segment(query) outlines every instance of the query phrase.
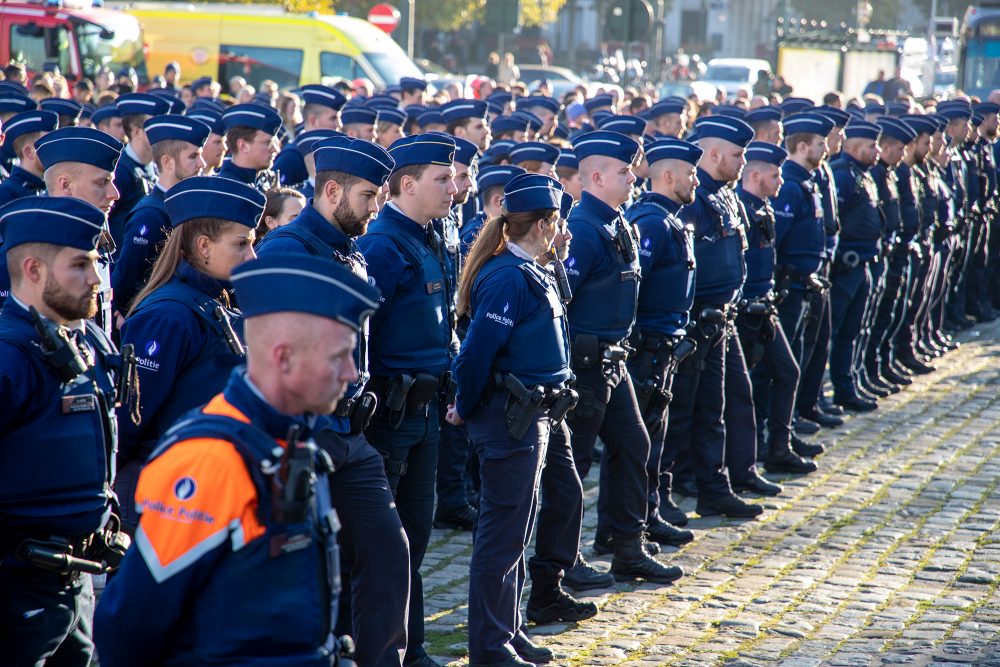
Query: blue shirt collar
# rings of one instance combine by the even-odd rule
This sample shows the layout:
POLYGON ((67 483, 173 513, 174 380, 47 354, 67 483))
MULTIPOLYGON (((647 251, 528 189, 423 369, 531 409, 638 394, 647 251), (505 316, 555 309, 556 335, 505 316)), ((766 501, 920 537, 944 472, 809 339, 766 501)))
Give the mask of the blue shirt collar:
POLYGON ((670 213, 676 215, 683 206, 682 204, 678 203, 662 194, 647 191, 641 195, 636 203, 641 203, 649 201, 659 205, 664 208, 670 213))
POLYGON ((196 268, 183 258, 179 264, 174 277, 194 288, 213 298, 218 299, 223 292, 230 288, 228 281, 221 281, 214 278, 196 268))
POLYGON ((738 184, 736 188, 738 196, 755 209, 764 206, 765 200, 743 189, 742 184, 738 184))
POLYGON ((716 180, 700 167, 697 167, 697 174, 699 182, 699 189, 703 190, 708 194, 714 194, 720 190, 725 184, 725 183, 716 180))
POLYGON ((385 204, 377 217, 376 222, 386 225, 419 240, 423 244, 427 244, 427 229, 431 227, 430 223, 425 226, 418 223, 406 215, 396 206, 390 202, 385 204))
POLYGON ((609 206, 595 196, 588 192, 584 191, 579 202, 578 206, 584 210, 598 217, 603 224, 611 224, 619 218, 621 214, 621 210, 609 206))
POLYGON ((231 159, 228 159, 220 170, 218 175, 242 182, 249 185, 254 185, 258 174, 256 170, 235 165, 231 159))
POLYGON ((812 178, 812 173, 807 170, 803 167, 792 160, 786 160, 782 166, 782 176, 786 181, 791 180, 798 182, 803 182, 812 178))
POLYGON ((352 252, 356 244, 348 237, 336 226, 325 219, 313 206, 313 201, 311 197, 302 211, 290 224, 299 224, 328 244, 338 249, 345 249, 352 252))

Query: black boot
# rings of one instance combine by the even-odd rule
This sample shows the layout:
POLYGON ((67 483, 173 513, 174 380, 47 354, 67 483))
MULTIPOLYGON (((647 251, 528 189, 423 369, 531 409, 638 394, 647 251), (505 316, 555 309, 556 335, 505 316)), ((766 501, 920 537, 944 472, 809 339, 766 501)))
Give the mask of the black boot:
POLYGON ((881 376, 891 383, 900 386, 907 386, 912 384, 912 380, 902 374, 898 373, 892 364, 884 364, 881 369, 881 376))
POLYGON ((820 443, 811 443, 803 440, 793 433, 791 436, 790 444, 793 451, 800 456, 812 458, 824 453, 826 449, 824 445, 820 443))
MULTIPOLYGON (((595 555, 603 556, 613 554, 614 537, 595 537, 593 549, 595 555)), ((646 549, 652 555, 656 555, 660 553, 660 545, 655 541, 651 541, 648 535, 644 534, 643 538, 646 549)))
POLYGON ((678 528, 670 523, 656 517, 647 524, 647 533, 648 538, 651 542, 663 545, 678 546, 691 542, 694 538, 692 531, 678 528))
POLYGON ((678 566, 668 566, 661 563, 648 554, 644 546, 642 536, 638 535, 630 538, 620 538, 615 541, 611 572, 616 581, 629 581, 640 579, 655 583, 669 584, 683 576, 683 571, 678 566))
POLYGON ((558 579, 542 578, 533 578, 531 590, 527 604, 526 617, 530 622, 540 625, 562 622, 578 622, 594 617, 599 612, 595 603, 579 601, 562 589, 558 579))
POLYGON ((810 459, 802 457, 792 451, 789 443, 780 444, 772 443, 770 447, 769 456, 765 464, 766 471, 773 473, 783 473, 806 474, 816 471, 818 466, 815 462, 810 459))
POLYGON ((563 584, 572 590, 579 591, 607 588, 613 586, 615 580, 610 574, 600 571, 586 561, 579 553, 576 562, 573 567, 564 575, 563 584))
POLYGON ((659 510, 660 517, 665 521, 675 526, 682 527, 686 526, 689 520, 686 514, 668 497, 662 500, 659 510))
POLYGON ((523 629, 519 629, 515 634, 510 644, 520 658, 530 663, 541 664, 549 662, 555 657, 552 651, 546 647, 535 644, 524 632, 523 629))
POLYGON ((899 362, 912 372, 918 375, 923 375, 928 374, 936 370, 934 366, 923 362, 916 358, 915 354, 911 353, 907 354, 905 353, 899 357, 899 362))

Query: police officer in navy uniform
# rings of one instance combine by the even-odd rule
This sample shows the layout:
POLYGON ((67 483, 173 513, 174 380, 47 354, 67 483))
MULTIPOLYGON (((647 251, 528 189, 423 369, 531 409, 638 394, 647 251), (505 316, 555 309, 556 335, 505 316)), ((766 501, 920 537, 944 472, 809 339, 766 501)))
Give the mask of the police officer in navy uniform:
POLYGON ((202 175, 216 175, 223 164, 226 151, 225 138, 226 131, 222 118, 222 110, 215 108, 215 103, 202 98, 184 113, 189 118, 201 121, 209 126, 211 131, 202 149, 202 156, 206 163, 206 168, 202 175))
POLYGON ((470 566, 469 629, 470 664, 501 666, 528 665, 551 660, 552 652, 532 644, 521 630, 520 600, 525 578, 524 552, 530 538, 537 506, 539 484, 551 430, 574 404, 577 396, 567 385, 573 376, 569 366, 569 343, 565 309, 551 275, 544 268, 555 238, 563 190, 553 178, 528 173, 512 179, 504 188, 503 214, 489 221, 471 251, 459 303, 460 312, 472 320, 454 366, 457 394, 447 418, 456 425, 466 421, 479 463, 481 485, 480 509, 470 566))
POLYGON ((190 177, 201 175, 206 166, 202 156, 202 148, 210 132, 209 126, 195 119, 173 115, 151 117, 143 126, 152 149, 153 161, 157 168, 158 180, 152 190, 133 209, 126 219, 123 244, 112 273, 116 311, 126 314, 134 297, 145 282, 171 225, 164 200, 166 192, 178 183, 190 177))
POLYGON ((107 104, 96 109, 91 116, 91 123, 93 127, 109 134, 113 136, 120 141, 124 142, 125 138, 124 130, 121 121, 121 115, 117 108, 114 104, 107 104))
MULTIPOLYGON (((317 84, 309 84, 299 88, 299 96, 303 104, 302 113, 303 122, 302 133, 323 129, 337 131, 341 130, 340 110, 346 102, 346 97, 334 88, 317 84)), ((304 159, 305 155, 298 144, 302 134, 297 133, 294 141, 284 146, 274 160, 273 169, 278 176, 280 184, 295 187, 307 180, 308 176, 304 159)))
POLYGON ((294 147, 301 155, 304 166, 305 179, 292 186, 297 190, 307 199, 314 197, 315 193, 316 173, 315 160, 313 154, 313 150, 318 142, 338 136, 347 136, 337 131, 326 129, 317 129, 303 132, 296 136, 294 147))
MULTIPOLYGON (((229 299, 228 286, 232 269, 253 257, 253 233, 264 207, 265 197, 250 186, 231 181, 198 176, 176 183, 163 198, 172 229, 147 283, 137 294, 122 327, 122 342, 133 344, 137 353, 140 379, 143 387, 140 411, 142 418, 140 426, 123 424, 121 431, 122 451, 118 492, 124 497, 132 495, 139 470, 152 453, 158 440, 184 413, 208 401, 222 387, 229 371, 244 361, 241 316, 229 299)), ((139 517, 127 511, 125 524, 132 529, 139 517)))
MULTIPOLYGON (((598 523, 605 524, 614 546, 611 573, 616 580, 644 579, 651 582, 669 583, 684 575, 679 567, 663 565, 648 553, 645 542, 647 482, 646 467, 649 456, 649 437, 639 412, 634 387, 625 367, 625 343, 635 321, 640 269, 633 228, 623 217, 620 207, 627 199, 635 179, 632 168, 640 149, 637 141, 616 132, 596 131, 577 136, 572 144, 579 161, 584 194, 569 216, 569 228, 573 239, 567 266, 568 281, 573 294, 569 307, 572 363, 581 400, 569 420, 574 457, 581 480, 590 472, 595 442, 599 435, 604 443, 607 475, 601 474, 602 486, 598 508, 598 523)), ((577 565, 563 578, 568 587, 584 588, 608 584, 580 556, 577 565)))
POLYGON ((685 226, 678 215, 683 207, 692 203, 698 182, 695 168, 703 152, 697 146, 677 138, 663 138, 646 145, 644 151, 650 167, 650 190, 640 196, 626 214, 628 221, 636 227, 640 239, 638 251, 642 274, 639 292, 635 327, 630 338, 630 345, 636 350, 627 365, 637 392, 639 407, 651 439, 651 450, 648 462, 647 528, 650 539, 661 544, 677 545, 692 541, 693 533, 675 527, 688 525, 688 518, 671 499, 670 472, 661 472, 661 462, 673 377, 680 355, 692 353, 683 351, 692 345, 684 342, 694 296, 695 260, 692 229, 685 226))
POLYGON ((272 108, 257 104, 239 104, 228 108, 222 115, 222 120, 226 130, 226 141, 231 157, 225 161, 217 176, 230 179, 256 187, 263 192, 277 183, 271 168, 278 151, 278 141, 276 136, 282 125, 281 117, 272 108))
POLYGON ((339 663, 337 641, 333 633, 339 587, 336 546, 337 517, 330 505, 327 477, 333 467, 328 455, 314 443, 314 436, 348 385, 358 379, 353 354, 361 324, 377 306, 377 291, 344 268, 324 259, 298 255, 251 260, 233 272, 232 281, 246 320, 247 364, 233 370, 223 390, 166 435, 142 474, 134 500, 142 512, 135 547, 128 553, 118 576, 110 582, 98 608, 95 630, 102 665, 218 663, 299 667, 326 667, 339 663))
POLYGON ((79 125, 84 108, 82 104, 75 100, 53 97, 42 99, 39 103, 39 109, 47 111, 51 111, 55 113, 59 116, 59 127, 67 127, 79 125))
POLYGON ((0 205, 25 197, 43 194, 45 190, 45 185, 42 179, 44 168, 35 151, 34 145, 37 140, 58 127, 58 116, 52 111, 37 110, 19 113, 3 124, 4 140, 3 152, 17 159, 17 165, 12 167, 9 175, 0 185, 0 205))
MULTIPOLYGON (((349 575, 345 578, 337 634, 350 634, 356 642, 355 655, 360 664, 381 666, 398 665, 406 645, 405 622, 409 589, 409 571, 407 547, 388 486, 383 459, 365 438, 362 432, 374 406, 369 394, 363 393, 368 376, 368 326, 365 322, 360 332, 356 360, 360 379, 349 387, 329 421, 334 438, 328 438, 325 431, 317 438, 321 448, 330 441, 344 444, 328 450, 336 469, 330 480, 331 500, 343 523, 341 538, 343 571, 349 575)), ((320 257, 345 266, 361 278, 367 280, 366 262, 355 240, 365 233, 369 220, 377 213, 376 199, 394 164, 388 154, 374 143, 338 136, 312 143, 319 192, 292 222, 269 233, 256 249, 260 257, 297 253, 320 257)), ((334 133, 329 130, 314 130, 307 134, 334 133)))
POLYGON ((882 220, 877 206, 878 189, 869 172, 877 159, 879 151, 877 143, 881 130, 876 124, 853 119, 845 126, 845 139, 840 156, 831 162, 841 218, 840 240, 831 270, 831 318, 833 329, 831 334, 830 375, 834 390, 834 403, 847 409, 861 412, 875 410, 878 403, 859 396, 856 384, 858 379, 853 364, 857 340, 861 332, 865 308, 872 285, 868 265, 878 257, 882 235, 882 220))
POLYGON ((461 252, 464 259, 486 221, 498 217, 502 211, 503 188, 515 176, 526 173, 523 168, 513 165, 489 165, 480 169, 477 176, 476 195, 480 200, 479 211, 473 218, 464 220, 460 230, 461 252))
POLYGON ((694 249, 697 267, 692 325, 687 334, 697 342, 698 351, 681 364, 674 379, 673 395, 665 440, 663 466, 676 473, 687 463, 693 469, 698 493, 697 512, 702 515, 720 514, 738 518, 752 518, 764 511, 760 506, 747 503, 733 493, 726 467, 726 430, 723 418, 725 387, 724 362, 727 347, 729 320, 735 316, 735 307, 746 273, 744 254, 747 244, 741 207, 729 183, 738 178, 745 163, 744 150, 753 137, 753 128, 737 118, 711 115, 696 122, 697 143, 703 152, 698 167, 695 201, 681 211, 680 218, 694 229, 694 249))
POLYGON ((109 225, 116 248, 121 248, 126 218, 136 204, 153 189, 156 179, 151 146, 145 134, 144 124, 150 117, 168 114, 172 104, 165 99, 145 93, 128 93, 119 97, 114 104, 121 115, 123 130, 127 138, 126 145, 114 174, 114 184, 119 193, 119 200, 109 216, 109 225))
MULTIPOLYGON (((113 181, 113 175, 124 147, 117 139, 98 130, 82 127, 66 127, 47 134, 35 142, 35 150, 45 169, 45 179, 48 195, 52 197, 74 197, 85 201, 108 214, 117 202, 119 195, 113 181)), ((114 335, 115 325, 112 307, 113 283, 111 276, 115 246, 107 228, 99 247, 101 258, 98 266, 102 282, 98 300, 98 311, 95 321, 109 337, 114 335)))
POLYGON ((411 576, 406 666, 432 667, 436 664, 425 652, 423 585, 419 572, 432 529, 435 477, 439 439, 438 393, 447 385, 455 333, 450 318, 452 300, 443 241, 431 225, 433 219, 448 215, 455 191, 453 162, 456 142, 444 134, 423 134, 398 140, 388 151, 396 164, 387 184, 391 198, 358 242, 368 264, 369 281, 381 290, 383 304, 371 323, 370 366, 372 377, 368 387, 377 395, 379 406, 365 435, 384 458, 387 475, 409 543, 411 576))
POLYGON ((111 490, 116 468, 117 432, 115 410, 121 359, 111 342, 89 319, 96 313, 98 245, 106 219, 102 211, 80 200, 27 196, 0 209, 0 231, 5 241, 13 293, 0 312, 0 397, 5 408, 0 415, 0 477, 0 599, 4 600, 0 629, 5 663, 19 665, 54 664, 88 666, 94 650, 91 636, 94 600, 91 574, 105 573, 123 553, 128 541, 111 540, 120 522, 112 512, 117 500, 111 490))
MULTIPOLYGON (((758 435, 758 444, 769 472, 809 473, 817 469, 816 464, 792 451, 792 415, 799 375, 799 369, 775 308, 775 222, 771 198, 777 195, 782 183, 782 165, 788 153, 778 145, 755 141, 749 144, 746 153, 747 164, 736 190, 747 216, 748 249, 745 254, 747 271, 740 311, 736 323, 747 366, 762 366, 768 372, 754 377, 753 400, 759 433, 767 426, 767 444, 758 435), (766 394, 766 400, 761 400, 761 394, 766 394)), ((734 489, 739 487, 767 495, 774 490, 760 483, 752 475, 732 480, 734 489)), ((731 427, 738 430, 742 427, 730 421, 727 414, 727 444, 731 427)), ((727 411, 730 396, 727 376, 727 411)))

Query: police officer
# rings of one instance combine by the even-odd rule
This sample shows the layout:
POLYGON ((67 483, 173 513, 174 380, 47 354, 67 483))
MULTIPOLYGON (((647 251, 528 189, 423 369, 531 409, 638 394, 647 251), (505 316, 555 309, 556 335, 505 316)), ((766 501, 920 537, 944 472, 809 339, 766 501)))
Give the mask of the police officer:
POLYGON ((297 133, 294 141, 284 146, 275 159, 273 167, 282 185, 297 187, 309 178, 304 159, 308 153, 304 153, 298 144, 301 134, 322 129, 337 131, 341 130, 340 110, 346 102, 346 97, 334 88, 317 84, 309 84, 299 88, 299 96, 303 103, 302 112, 303 124, 301 133, 297 133))
POLYGON ((488 222, 470 254, 459 302, 459 312, 470 317, 470 326, 453 368, 457 387, 455 403, 449 407, 448 421, 456 425, 466 421, 479 463, 481 485, 480 510, 470 565, 469 630, 470 665, 524 665, 551 660, 552 652, 533 645, 521 630, 520 599, 525 577, 524 552, 532 531, 537 504, 538 488, 551 430, 574 404, 577 395, 566 386, 571 377, 565 310, 551 275, 543 269, 556 235, 562 189, 553 178, 526 173, 511 180, 504 189, 504 213, 488 222))
MULTIPOLYGON (((123 145, 113 137, 92 128, 66 127, 47 134, 36 142, 35 150, 45 169, 45 181, 48 195, 52 197, 74 197, 87 202, 108 214, 117 202, 119 194, 113 182, 113 174, 122 153, 123 145)), ((97 324, 111 337, 115 328, 112 309, 113 294, 111 272, 115 246, 108 229, 102 238, 100 245, 101 258, 98 266, 102 282, 98 303, 97 324)))
POLYGON ((79 125, 84 106, 75 100, 53 97, 41 100, 38 107, 42 110, 54 112, 59 116, 59 127, 67 127, 79 125))
POLYGON ((405 135, 403 127, 406 122, 406 114, 399 106, 398 100, 390 96, 375 96, 366 102, 367 107, 376 110, 378 115, 375 128, 376 132, 376 141, 381 147, 386 148, 405 135))
MULTIPOLYGON (((409 588, 409 572, 407 548, 388 487, 383 459, 365 438, 362 431, 371 415, 371 395, 363 393, 368 376, 368 322, 360 330, 356 359, 360 380, 350 385, 328 422, 336 438, 318 437, 321 448, 331 441, 340 446, 328 450, 336 467, 330 485, 331 499, 343 522, 341 537, 343 569, 349 573, 342 598, 338 633, 351 634, 356 643, 356 657, 361 665, 397 665, 406 646, 405 621, 409 588)), ((318 193, 292 222, 269 233, 256 249, 261 258, 294 253, 317 256, 342 265, 367 281, 366 261, 354 240, 364 234, 369 220, 377 213, 376 197, 390 174, 394 162, 382 148, 372 143, 340 136, 313 143, 318 193)), ((313 130, 310 134, 333 131, 313 130)))
POLYGON ((510 163, 523 168, 530 172, 555 177, 554 166, 559 156, 559 149, 549 144, 537 141, 526 141, 510 149, 509 156, 510 163))
POLYGON ((344 106, 341 112, 342 131, 350 137, 374 142, 378 140, 375 126, 378 115, 377 110, 369 108, 358 102, 351 101, 344 106))
POLYGON ((246 320, 247 366, 234 369, 223 391, 168 434, 142 474, 134 500, 142 512, 136 547, 128 553, 119 575, 109 583, 98 609, 95 628, 101 663, 107 666, 214 661, 245 665, 328 666, 335 663, 336 641, 332 632, 339 590, 336 551, 336 514, 330 506, 325 479, 333 467, 327 455, 314 444, 313 436, 349 384, 358 378, 352 354, 362 322, 377 306, 377 292, 346 269, 323 259, 297 255, 248 261, 231 275, 246 320))
POLYGON ((765 106, 748 111, 744 119, 754 130, 754 140, 779 146, 782 144, 784 133, 782 122, 782 110, 776 106, 765 106))
POLYGON ((121 115, 117 108, 114 104, 108 104, 97 108, 91 116, 91 123, 93 127, 106 133, 111 135, 120 141, 124 143, 126 137, 122 126, 121 115))
POLYGON ((87 667, 94 649, 91 638, 94 598, 91 575, 107 572, 123 554, 128 541, 113 539, 120 524, 113 511, 116 502, 110 486, 114 478, 117 435, 115 410, 122 360, 105 334, 89 320, 96 312, 98 244, 106 220, 102 211, 80 200, 27 196, 0 209, 0 231, 6 244, 12 293, 0 312, 0 399, 5 407, 0 416, 0 535, 0 599, 4 599, 0 636, 7 664, 60 664, 87 667))
POLYGON ((747 244, 739 201, 729 184, 738 178, 745 163, 744 151, 754 135, 751 127, 736 117, 714 116, 701 119, 694 126, 703 153, 698 166, 695 201, 681 211, 681 220, 693 227, 696 264, 700 267, 696 275, 693 313, 695 321, 687 334, 697 342, 698 352, 681 364, 676 375, 665 442, 663 466, 669 470, 677 464, 674 476, 686 463, 693 469, 698 495, 697 512, 702 515, 722 515, 739 518, 754 518, 764 510, 759 505, 749 504, 733 493, 726 467, 726 430, 723 418, 725 387, 724 361, 727 347, 729 318, 735 317, 734 307, 746 274, 744 254, 747 244))
POLYGON ((878 189, 869 172, 879 154, 878 141, 881 131, 879 126, 866 121, 852 120, 845 127, 845 138, 841 154, 831 162, 841 220, 840 240, 831 270, 831 318, 833 329, 831 334, 830 375, 834 390, 834 403, 850 410, 863 412, 877 409, 877 402, 860 396, 857 387, 858 378, 853 362, 872 283, 868 265, 878 257, 882 235, 882 220, 877 206, 878 189))
POLYGON ((432 524, 435 473, 440 436, 438 408, 439 392, 447 383, 454 335, 450 314, 453 300, 442 240, 431 224, 433 219, 448 215, 456 189, 454 182, 454 140, 442 134, 423 134, 398 140, 388 151, 396 164, 387 184, 391 198, 358 243, 367 261, 369 278, 382 292, 383 305, 371 322, 370 366, 372 375, 369 387, 378 397, 379 407, 366 433, 371 443, 384 458, 387 475, 410 547, 411 584, 408 623, 409 635, 404 665, 426 667, 437 665, 424 650, 424 616, 422 580, 419 571, 429 540, 432 524))
POLYGON ((956 331, 969 328, 974 323, 964 314, 963 269, 967 254, 967 238, 971 213, 968 168, 963 149, 971 130, 972 109, 968 101, 961 98, 940 103, 934 112, 945 121, 944 135, 948 144, 946 151, 947 167, 943 169, 944 184, 951 190, 951 205, 954 209, 953 226, 949 233, 950 248, 949 261, 947 269, 944 324, 947 329, 956 331))
MULTIPOLYGON (((264 207, 264 196, 245 184, 211 177, 190 177, 171 188, 163 198, 172 229, 146 285, 138 293, 122 327, 122 341, 135 345, 142 389, 141 426, 123 424, 121 429, 122 451, 118 492, 123 498, 132 496, 138 471, 152 453, 157 441, 184 413, 208 401, 220 388, 229 371, 244 361, 241 316, 230 301, 227 289, 232 269, 253 257, 253 233, 264 207)), ((133 529, 138 518, 128 511, 125 524, 133 529)))
POLYGON ((226 151, 225 138, 226 131, 222 118, 222 111, 216 108, 215 103, 202 99, 186 111, 185 115, 190 118, 201 121, 209 126, 211 131, 202 149, 202 157, 207 165, 202 175, 215 175, 222 168, 226 151))
POLYGON ((136 204, 151 191, 156 180, 151 145, 145 134, 144 124, 150 117, 168 114, 172 104, 165 99, 145 93, 129 93, 118 97, 115 103, 121 117, 123 130, 127 138, 125 148, 115 170, 114 183, 119 193, 118 202, 109 216, 109 225, 116 248, 121 248, 126 218, 136 204))
POLYGON ((143 126, 152 149, 153 161, 157 168, 158 180, 152 190, 133 209, 126 219, 123 245, 112 273, 116 311, 126 313, 134 297, 145 282, 171 224, 164 201, 165 193, 178 183, 190 177, 200 175, 206 166, 202 156, 202 149, 211 129, 199 120, 175 115, 151 117, 143 126))
MULTIPOLYGON (((647 480, 646 467, 649 456, 649 437, 638 410, 633 383, 625 368, 625 343, 635 321, 640 269, 633 229, 623 218, 620 206, 627 200, 635 177, 631 169, 639 151, 638 143, 625 135, 600 130, 577 136, 572 144, 579 161, 584 194, 569 216, 569 227, 573 240, 567 265, 568 281, 573 293, 569 314, 573 369, 581 399, 569 421, 575 461, 581 480, 590 472, 596 438, 602 437, 608 474, 601 474, 603 488, 599 498, 598 522, 605 525, 614 545, 611 573, 616 580, 644 579, 651 582, 670 583, 684 575, 680 567, 663 565, 652 557, 645 546, 647 480)), ((563 579, 568 586, 584 589, 605 584, 581 556, 577 565, 563 579)))
POLYGON ((540 138, 546 138, 550 136, 558 123, 558 116, 562 105, 554 98, 543 95, 531 95, 518 98, 515 103, 516 110, 531 113, 541 120, 542 124, 537 133, 540 138))
POLYGON ((650 172, 650 191, 643 194, 626 213, 628 221, 637 228, 640 240, 638 252, 642 273, 637 306, 636 324, 629 342, 635 351, 627 366, 637 393, 639 408, 651 439, 651 449, 647 467, 647 530, 650 539, 658 543, 677 545, 692 541, 693 533, 675 528, 688 524, 688 518, 672 500, 670 472, 661 472, 663 444, 674 373, 679 362, 678 355, 691 354, 693 345, 684 342, 694 296, 695 264, 692 230, 684 226, 678 215, 683 207, 693 202, 698 181, 695 168, 703 152, 697 146, 676 138, 663 138, 645 146, 650 172))
POLYGON ((688 105, 687 100, 677 97, 669 97, 656 103, 643 113, 643 117, 647 120, 649 125, 648 129, 655 137, 670 137, 679 138, 685 135, 687 131, 686 116, 688 105))
POLYGON ((257 104, 239 104, 228 108, 222 115, 222 120, 226 130, 226 142, 231 158, 225 162, 217 175, 256 187, 263 192, 276 183, 271 167, 278 150, 277 134, 282 125, 281 117, 273 109, 257 104))
POLYGON ((52 111, 37 110, 19 113, 3 124, 3 131, 5 135, 3 152, 18 160, 17 165, 12 167, 9 175, 0 185, 0 206, 20 198, 39 195, 45 192, 45 185, 42 179, 44 168, 35 151, 35 141, 58 128, 58 116, 52 111))
POLYGON ((295 149, 301 154, 307 178, 293 186, 306 200, 315 196, 316 170, 313 150, 319 142, 338 136, 347 136, 337 131, 326 129, 319 129, 303 132, 297 135, 294 144, 295 149))
POLYGON ((486 221, 500 216, 502 208, 503 189, 511 179, 526 172, 523 168, 513 165, 490 165, 479 170, 476 187, 480 201, 480 210, 473 218, 464 220, 460 230, 461 250, 463 257, 467 254, 486 221))
MULTIPOLYGON (((781 167, 787 157, 785 149, 771 143, 754 141, 749 144, 746 153, 747 163, 736 191, 747 215, 748 248, 746 252, 747 274, 742 295, 744 300, 736 322, 747 365, 763 367, 767 373, 753 374, 753 401, 756 411, 757 433, 767 424, 767 445, 759 447, 769 472, 809 473, 818 469, 815 463, 798 455, 792 448, 792 413, 800 372, 780 320, 775 317, 775 303, 781 299, 775 292, 775 217, 770 198, 777 195, 782 183, 781 167)), ((773 496, 773 483, 761 479, 753 471, 738 478, 734 472, 733 487, 773 496)), ((730 419, 730 384, 726 376, 727 454, 731 428, 739 431, 747 428, 730 419)), ((758 445, 764 442, 758 435, 758 445)))

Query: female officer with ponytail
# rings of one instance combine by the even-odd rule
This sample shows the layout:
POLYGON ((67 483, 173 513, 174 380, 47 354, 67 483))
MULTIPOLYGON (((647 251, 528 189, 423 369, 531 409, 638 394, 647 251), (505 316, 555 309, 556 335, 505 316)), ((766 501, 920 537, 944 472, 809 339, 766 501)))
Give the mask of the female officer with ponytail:
POLYGON ((173 228, 145 286, 137 295, 122 328, 122 341, 135 345, 140 379, 140 427, 125 419, 121 422, 118 487, 127 527, 135 528, 131 500, 139 471, 165 431, 184 413, 207 402, 224 387, 231 369, 244 362, 241 315, 231 307, 228 294, 230 274, 237 265, 255 257, 253 249, 254 230, 263 211, 266 197, 255 188, 232 180, 213 177, 191 177, 172 187, 165 195, 164 202, 173 228))
POLYGON ((555 239, 563 190, 557 181, 544 175, 522 174, 505 185, 502 214, 486 223, 470 251, 462 278, 458 303, 459 315, 467 314, 472 322, 452 370, 457 384, 456 402, 449 407, 448 420, 455 425, 467 420, 468 431, 479 459, 481 484, 480 511, 470 569, 469 630, 470 665, 515 666, 550 661, 552 652, 532 644, 521 630, 519 603, 525 577, 524 550, 530 537, 536 509, 538 485, 550 432, 575 402, 575 393, 565 386, 571 378, 565 311, 550 273, 544 269, 555 239))

